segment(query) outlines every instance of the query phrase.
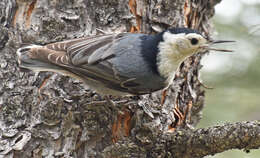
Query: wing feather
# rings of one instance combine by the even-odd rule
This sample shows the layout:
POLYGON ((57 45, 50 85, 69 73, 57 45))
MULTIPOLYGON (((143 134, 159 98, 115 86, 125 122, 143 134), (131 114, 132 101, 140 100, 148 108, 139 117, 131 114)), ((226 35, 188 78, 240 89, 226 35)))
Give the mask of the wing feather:
POLYGON ((114 52, 113 46, 117 45, 119 41, 127 36, 127 33, 119 33, 121 34, 116 34, 100 35, 92 37, 87 37, 49 44, 41 48, 37 48, 37 58, 41 57, 42 59, 51 63, 58 66, 62 67, 69 72, 87 80, 91 80, 103 84, 107 87, 116 90, 130 93, 134 93, 133 89, 140 85, 135 82, 135 78, 130 78, 126 76, 121 76, 113 66, 109 59, 114 57, 120 52, 119 54, 125 52, 128 48, 116 49, 117 53, 114 52))
POLYGON ((114 34, 103 36, 98 37, 91 40, 87 39, 69 47, 68 48, 67 53, 71 60, 73 65, 81 68, 80 73, 82 73, 86 76, 95 80, 101 81, 108 87, 122 91, 134 93, 133 89, 140 85, 136 81, 135 83, 135 78, 128 78, 130 77, 120 75, 117 71, 113 66, 109 59, 116 57, 118 54, 126 52, 126 48, 127 49, 131 48, 129 47, 115 50, 118 52, 114 52, 113 46, 117 45, 121 40, 127 37, 128 33, 122 33, 118 34, 114 34))

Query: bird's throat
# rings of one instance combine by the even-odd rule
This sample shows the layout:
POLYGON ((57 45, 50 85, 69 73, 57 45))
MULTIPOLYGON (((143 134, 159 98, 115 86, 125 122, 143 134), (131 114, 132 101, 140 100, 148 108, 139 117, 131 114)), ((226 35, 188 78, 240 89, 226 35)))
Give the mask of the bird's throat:
POLYGON ((160 74, 162 76, 166 78, 166 84, 171 84, 174 78, 175 74, 178 69, 179 65, 184 61, 185 57, 178 52, 176 48, 173 48, 173 46, 166 43, 161 43, 159 46, 160 53, 158 53, 158 57, 157 61, 158 71, 160 74))

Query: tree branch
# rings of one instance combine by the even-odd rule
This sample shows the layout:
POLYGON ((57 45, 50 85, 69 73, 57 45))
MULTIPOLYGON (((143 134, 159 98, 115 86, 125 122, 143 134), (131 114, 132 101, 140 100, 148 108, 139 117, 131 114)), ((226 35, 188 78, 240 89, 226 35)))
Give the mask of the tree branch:
POLYGON ((215 126, 203 129, 198 129, 194 131, 180 131, 173 134, 168 134, 167 142, 168 150, 174 157, 191 158, 189 157, 195 158, 199 158, 208 155, 213 155, 227 150, 234 149, 244 149, 247 153, 251 149, 256 149, 260 147, 260 121, 248 121, 246 122, 229 123, 219 126, 215 126), (176 152, 176 149, 180 149, 179 144, 182 141, 183 151, 181 152, 176 152), (180 139, 177 142, 176 139, 180 139))
POLYGON ((134 141, 127 140, 121 141, 115 144, 114 147, 109 150, 107 149, 104 157, 113 157, 125 155, 122 157, 162 157, 185 158, 201 158, 208 155, 213 155, 227 150, 234 149, 244 149, 244 151, 249 152, 250 149, 256 149, 260 147, 260 121, 249 121, 247 122, 228 123, 223 125, 204 128, 193 130, 178 130, 173 133, 166 133, 158 136, 158 133, 149 131, 139 131, 132 134, 136 136, 135 142, 139 142, 135 145, 134 141), (137 147, 139 151, 138 156, 131 151, 136 150, 137 147), (124 151, 124 153, 120 152, 124 151))

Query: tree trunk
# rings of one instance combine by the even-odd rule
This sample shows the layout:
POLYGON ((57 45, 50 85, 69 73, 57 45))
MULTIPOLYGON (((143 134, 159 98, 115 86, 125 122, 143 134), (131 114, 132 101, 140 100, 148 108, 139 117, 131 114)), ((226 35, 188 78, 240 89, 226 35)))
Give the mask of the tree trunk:
POLYGON ((208 37, 210 30, 209 20, 214 14, 215 1, 177 0, 68 0, 1 0, 0 5, 0 119, 0 157, 20 157, 71 157, 75 158, 90 157, 170 157, 178 158, 201 157, 234 148, 243 148, 248 149, 260 147, 260 122, 249 122, 225 125, 221 128, 215 127, 204 129, 193 130, 201 118, 201 111, 204 105, 204 92, 201 88, 201 83, 199 79, 200 60, 203 53, 191 57, 182 64, 174 80, 174 84, 167 90, 165 103, 161 105, 162 97, 161 91, 148 95, 134 97, 112 98, 119 110, 114 110, 103 97, 89 90, 87 86, 74 79, 49 72, 36 73, 32 72, 20 72, 16 60, 16 49, 27 43, 43 44, 90 35, 113 32, 129 32, 156 33, 170 27, 189 27, 198 30, 208 37), (224 138, 218 135, 219 132, 223 134, 224 138))

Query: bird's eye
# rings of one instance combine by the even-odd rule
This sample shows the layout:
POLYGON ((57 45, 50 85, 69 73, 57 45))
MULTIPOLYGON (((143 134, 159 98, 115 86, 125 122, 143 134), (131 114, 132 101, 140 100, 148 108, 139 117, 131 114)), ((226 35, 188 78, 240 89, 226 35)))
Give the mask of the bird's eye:
POLYGON ((194 38, 190 39, 190 41, 192 45, 196 45, 198 43, 198 39, 194 38))

